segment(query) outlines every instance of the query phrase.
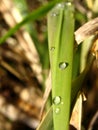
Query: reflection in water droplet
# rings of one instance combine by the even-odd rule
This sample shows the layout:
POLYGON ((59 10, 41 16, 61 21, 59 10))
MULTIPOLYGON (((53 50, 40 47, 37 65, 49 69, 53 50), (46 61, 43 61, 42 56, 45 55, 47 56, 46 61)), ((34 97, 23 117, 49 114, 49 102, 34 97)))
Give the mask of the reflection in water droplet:
POLYGON ((62 71, 63 70, 68 66, 68 63, 66 62, 63 62, 59 63, 59 67, 62 71))
POLYGON ((56 106, 57 105, 61 103, 61 97, 60 96, 56 96, 53 100, 53 102, 56 106))
POLYGON ((62 106, 64 103, 65 102, 61 102, 62 106))
POLYGON ((55 113, 58 114, 60 113, 60 108, 56 108, 55 113))
POLYGON ((51 47, 50 50, 53 51, 55 50, 55 47, 51 47))

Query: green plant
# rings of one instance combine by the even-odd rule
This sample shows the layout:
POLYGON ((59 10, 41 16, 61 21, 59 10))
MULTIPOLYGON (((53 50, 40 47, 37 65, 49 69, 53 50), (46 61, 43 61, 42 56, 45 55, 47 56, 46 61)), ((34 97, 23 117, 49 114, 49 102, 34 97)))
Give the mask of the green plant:
MULTIPOLYGON (((91 37, 85 40, 83 39, 82 47, 81 45, 76 45, 75 47, 75 40, 74 35, 76 23, 78 21, 80 26, 83 20, 86 21, 85 15, 82 16, 80 12, 78 12, 78 10, 76 15, 75 5, 72 1, 62 2, 62 0, 55 0, 51 2, 50 2, 46 5, 45 5, 30 13, 27 12, 27 14, 20 23, 19 23, 14 27, 8 31, 8 33, 3 36, 0 40, 0 44, 4 43, 4 41, 12 35, 14 35, 16 31, 29 22, 34 21, 44 16, 48 13, 47 17, 48 35, 48 48, 50 60, 50 66, 52 83, 52 98, 51 103, 48 109, 49 109, 42 121, 37 129, 38 130, 69 130, 69 123, 72 112, 77 99, 80 93, 80 91, 82 87, 83 82, 95 58, 95 52, 96 50, 90 52, 90 56, 89 54, 88 59, 84 57, 87 57, 88 53, 90 50, 93 43, 93 38, 95 37, 91 37), (85 45, 89 45, 87 46, 85 48, 85 45)), ((39 52, 39 54, 40 60, 43 56, 47 62, 47 57, 43 55, 45 55, 45 47, 44 49, 40 49, 40 45, 37 45, 41 42, 38 42, 37 37, 37 33, 36 35, 30 32, 30 28, 31 23, 29 23, 26 27, 26 28, 31 35, 33 40, 33 38, 35 38, 35 42, 37 42, 36 47, 39 52)))
POLYGON ((72 74, 72 70, 73 52, 73 43, 74 23, 74 8, 72 3, 71 2, 67 2, 65 3, 61 3, 56 6, 48 15, 48 32, 49 44, 50 62, 51 66, 52 84, 52 92, 53 110, 53 114, 54 128, 55 130, 64 129, 68 130, 70 108, 71 86, 72 74), (64 121, 65 120, 67 121, 64 121))

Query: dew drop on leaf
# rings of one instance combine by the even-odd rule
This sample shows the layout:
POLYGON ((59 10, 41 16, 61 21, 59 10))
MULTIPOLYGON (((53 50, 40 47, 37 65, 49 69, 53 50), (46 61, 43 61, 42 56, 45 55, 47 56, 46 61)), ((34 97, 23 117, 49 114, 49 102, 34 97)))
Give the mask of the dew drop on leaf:
POLYGON ((56 114, 59 114, 60 112, 60 108, 56 108, 55 111, 56 114))
POLYGON ((53 51, 55 50, 55 47, 51 47, 50 50, 53 51))
POLYGON ((56 6, 59 8, 64 8, 65 4, 64 6, 64 3, 60 3, 56 6))
POLYGON ((50 15, 55 17, 59 15, 59 13, 55 12, 54 12, 50 15))
POLYGON ((57 105, 61 103, 61 97, 60 96, 56 96, 53 100, 53 102, 56 106, 57 105))
POLYGON ((59 68, 62 70, 64 70, 68 65, 68 63, 66 62, 60 62, 59 64, 59 68))

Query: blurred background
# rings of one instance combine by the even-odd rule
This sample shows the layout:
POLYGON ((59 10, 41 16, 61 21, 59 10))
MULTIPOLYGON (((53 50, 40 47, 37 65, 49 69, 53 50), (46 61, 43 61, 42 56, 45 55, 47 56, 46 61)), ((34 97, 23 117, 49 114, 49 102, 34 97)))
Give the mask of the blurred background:
MULTIPOLYGON (((48 74, 49 68, 49 63, 47 35, 46 18, 45 16, 43 19, 36 20, 35 22, 30 22, 24 26, 15 33, 10 37, 1 45, 0 46, 0 130, 34 130, 38 125, 40 121, 40 112, 42 105, 42 98, 44 90, 45 82, 46 79, 48 74)), ((7 33, 9 29, 13 27, 32 11, 47 3, 47 0, 0 0, 0 37, 4 36, 7 33)))

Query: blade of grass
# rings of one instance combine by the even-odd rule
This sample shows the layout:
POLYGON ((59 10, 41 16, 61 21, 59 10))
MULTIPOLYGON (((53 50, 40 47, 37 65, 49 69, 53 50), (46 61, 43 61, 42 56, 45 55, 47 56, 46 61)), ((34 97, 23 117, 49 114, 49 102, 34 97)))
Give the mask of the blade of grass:
MULTIPOLYGON (((48 47, 47 36, 46 32, 48 31, 43 32, 43 34, 44 40, 42 41, 43 45, 42 46, 40 39, 39 41, 39 36, 37 31, 35 27, 35 25, 36 21, 31 22, 33 21, 30 22, 24 26, 25 30, 29 33, 34 42, 35 45, 40 57, 40 61, 42 65, 42 68, 45 69, 49 68, 49 60, 48 47)), ((13 0, 14 3, 16 8, 17 8, 22 18, 22 19, 28 15, 29 13, 29 11, 26 0, 13 0)), ((40 19, 39 21, 41 21, 40 19)))
POLYGON ((73 45, 74 23, 74 8, 72 3, 71 2, 68 2, 59 4, 49 13, 48 17, 48 21, 49 39, 49 50, 51 61, 50 60, 51 64, 52 84, 52 91, 53 109, 53 114, 54 130, 68 130, 69 128, 69 124, 70 108, 70 104, 71 88, 72 72, 72 68, 73 50, 73 45))
MULTIPOLYGON (((78 96, 79 90, 81 89, 83 81, 84 80, 86 75, 90 68, 94 59, 95 59, 95 56, 91 54, 89 58, 85 69, 84 70, 76 79, 72 81, 72 85, 71 98, 71 113, 72 111, 72 110, 75 104, 75 102, 78 96)), ((47 114, 40 124, 37 130, 55 130, 50 128, 52 127, 50 126, 53 126, 53 107, 51 107, 49 111, 48 113, 47 111, 47 114), (45 122, 48 122, 49 121, 48 125, 46 125, 47 123, 45 122)))
POLYGON ((91 53, 87 62, 86 68, 84 70, 76 79, 72 81, 72 87, 71 100, 71 112, 74 106, 79 92, 82 86, 82 84, 84 80, 86 75, 90 68, 92 64, 94 59, 95 59, 95 55, 92 54, 91 53))
POLYGON ((0 44, 4 42, 7 38, 14 34, 19 28, 28 22, 30 22, 32 20, 33 21, 39 18, 40 18, 46 14, 49 10, 53 8, 54 5, 60 1, 62 0, 55 0, 51 2, 50 2, 46 5, 42 7, 41 7, 38 9, 32 12, 28 15, 19 23, 14 27, 7 32, 1 39, 0 37, 0 44))
POLYGON ((81 49, 81 45, 78 46, 78 47, 74 49, 74 53, 73 56, 74 54, 73 59, 73 66, 72 79, 73 80, 79 75, 80 65, 80 57, 81 49))
POLYGON ((81 73, 84 69, 86 65, 87 61, 87 57, 89 53, 91 46, 93 42, 92 42, 94 38, 94 36, 91 36, 85 40, 84 41, 82 44, 81 52, 80 61, 80 71, 81 73))
MULTIPOLYGON (((29 10, 27 6, 26 0, 20 0, 22 1, 18 0, 13 0, 13 1, 15 5, 15 6, 18 10, 21 15, 22 19, 26 17, 29 13, 29 11, 27 10, 29 10)), ((34 26, 34 23, 32 21, 30 22, 29 23, 25 25, 26 30, 27 30, 33 39, 33 40, 35 44, 35 46, 37 42, 39 46, 39 42, 37 36, 38 35, 36 30, 34 26)))
POLYGON ((51 106, 49 110, 46 114, 45 116, 38 127, 37 130, 54 130, 53 127, 53 117, 52 119, 53 113, 53 107, 51 106))

